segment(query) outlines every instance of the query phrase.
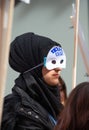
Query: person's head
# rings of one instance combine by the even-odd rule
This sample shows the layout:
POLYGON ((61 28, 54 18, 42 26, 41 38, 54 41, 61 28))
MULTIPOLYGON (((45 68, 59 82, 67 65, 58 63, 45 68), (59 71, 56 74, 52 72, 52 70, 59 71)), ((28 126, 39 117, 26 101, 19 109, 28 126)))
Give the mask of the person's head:
POLYGON ((56 125, 55 130, 88 130, 89 128, 89 82, 82 82, 73 89, 68 98, 65 106, 60 116, 59 117, 58 124, 56 125))
POLYGON ((24 34, 19 36, 15 38, 15 40, 11 43, 10 48, 9 63, 12 68, 16 71, 24 74, 25 73, 29 72, 33 75, 37 77, 42 78, 43 76, 44 81, 50 85, 56 85, 58 82, 58 72, 62 70, 61 69, 65 67, 66 61, 65 53, 64 52, 60 44, 54 41, 49 38, 32 33, 26 33, 24 34), (50 80, 51 77, 52 80, 50 80), (48 80, 49 79, 49 82, 48 80))
POLYGON ((59 85, 58 83, 60 95, 60 100, 63 105, 65 105, 67 98, 67 87, 62 77, 60 75, 59 78, 59 85))

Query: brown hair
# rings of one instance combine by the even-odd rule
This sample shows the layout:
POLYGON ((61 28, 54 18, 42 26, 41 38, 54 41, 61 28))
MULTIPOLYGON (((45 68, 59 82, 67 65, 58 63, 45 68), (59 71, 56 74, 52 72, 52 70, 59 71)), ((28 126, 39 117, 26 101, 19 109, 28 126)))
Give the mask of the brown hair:
POLYGON ((57 124, 55 128, 55 130, 89 130, 89 82, 83 82, 76 86, 77 87, 73 89, 68 98, 65 106, 60 116, 59 117, 58 123, 57 124))
MULTIPOLYGON (((64 104, 65 104, 67 97, 67 88, 66 84, 61 76, 59 76, 59 92, 63 92, 64 94, 64 101, 65 99, 64 104)), ((61 94, 60 97, 61 99, 61 94)))

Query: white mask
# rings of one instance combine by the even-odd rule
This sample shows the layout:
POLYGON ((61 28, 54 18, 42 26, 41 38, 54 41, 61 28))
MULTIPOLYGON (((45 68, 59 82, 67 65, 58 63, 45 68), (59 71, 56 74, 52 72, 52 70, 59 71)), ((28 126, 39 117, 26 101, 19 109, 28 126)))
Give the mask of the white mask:
POLYGON ((49 51, 47 55, 48 56, 44 58, 44 66, 49 70, 57 68, 62 68, 60 69, 65 68, 66 68, 66 56, 63 49, 62 48, 58 46, 53 46, 55 47, 52 47, 49 51))

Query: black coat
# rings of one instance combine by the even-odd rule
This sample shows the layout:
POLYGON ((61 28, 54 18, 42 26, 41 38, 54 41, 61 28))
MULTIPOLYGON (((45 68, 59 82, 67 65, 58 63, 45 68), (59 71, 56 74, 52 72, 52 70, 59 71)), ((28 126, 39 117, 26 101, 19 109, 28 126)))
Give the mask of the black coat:
POLYGON ((58 89, 57 87, 53 87, 53 88, 45 84, 43 80, 35 77, 35 78, 31 75, 28 73, 24 75, 20 75, 20 77, 15 81, 15 85, 12 90, 12 93, 5 97, 2 120, 1 126, 1 130, 51 130, 54 128, 55 124, 54 120, 55 121, 57 121, 57 117, 60 112, 62 108, 62 106, 59 101, 58 89))

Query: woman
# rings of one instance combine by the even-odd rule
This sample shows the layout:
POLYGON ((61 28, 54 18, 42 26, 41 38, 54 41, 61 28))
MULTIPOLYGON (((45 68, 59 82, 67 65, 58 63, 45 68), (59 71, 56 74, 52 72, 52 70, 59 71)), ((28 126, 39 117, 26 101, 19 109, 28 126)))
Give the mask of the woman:
POLYGON ((55 130, 89 130, 89 82, 82 82, 73 89, 68 98, 65 106, 61 114, 60 114, 58 122, 55 128, 55 130))
POLYGON ((56 123, 58 114, 60 113, 63 107, 59 100, 58 85, 59 79, 58 81, 59 76, 59 72, 64 68, 65 68, 66 62, 66 57, 61 45, 50 39, 46 37, 40 36, 36 34, 32 33, 27 33, 16 37, 16 38, 11 44, 10 49, 9 62, 11 67, 16 71, 20 73, 19 77, 15 80, 15 84, 13 88, 12 87, 12 92, 11 94, 6 96, 5 99, 2 119, 1 130, 52 130, 54 127, 56 123))

